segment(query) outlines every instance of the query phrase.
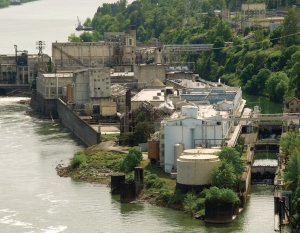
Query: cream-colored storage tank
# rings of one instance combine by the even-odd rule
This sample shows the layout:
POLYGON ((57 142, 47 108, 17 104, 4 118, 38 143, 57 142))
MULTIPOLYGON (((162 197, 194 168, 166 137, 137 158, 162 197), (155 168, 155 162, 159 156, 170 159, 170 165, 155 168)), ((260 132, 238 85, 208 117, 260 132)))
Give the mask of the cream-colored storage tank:
POLYGON ((211 174, 214 168, 219 165, 220 161, 218 156, 210 154, 202 154, 200 155, 184 155, 180 157, 177 161, 177 187, 182 187, 186 186, 185 188, 189 187, 190 188, 194 188, 196 190, 202 187, 208 186, 211 182, 211 174))
POLYGON ((183 151, 182 155, 199 155, 201 151, 202 150, 196 149, 187 149, 183 151))
POLYGON ((221 147, 212 147, 208 148, 200 147, 196 147, 196 150, 200 151, 202 154, 212 154, 216 155, 217 153, 221 151, 221 147))

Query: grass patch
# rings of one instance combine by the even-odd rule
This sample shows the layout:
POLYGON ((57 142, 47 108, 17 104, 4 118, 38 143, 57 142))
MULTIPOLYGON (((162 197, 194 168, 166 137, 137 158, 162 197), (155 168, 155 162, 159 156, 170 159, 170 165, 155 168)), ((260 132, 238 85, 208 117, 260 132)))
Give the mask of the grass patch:
POLYGON ((113 134, 101 134, 101 141, 118 140, 120 136, 120 133, 115 133, 113 134))

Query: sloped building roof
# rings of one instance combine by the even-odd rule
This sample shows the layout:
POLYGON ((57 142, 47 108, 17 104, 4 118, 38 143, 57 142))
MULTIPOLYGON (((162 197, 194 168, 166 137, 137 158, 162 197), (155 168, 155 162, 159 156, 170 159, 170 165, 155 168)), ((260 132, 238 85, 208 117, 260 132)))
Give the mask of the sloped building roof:
POLYGON ((148 88, 156 88, 165 87, 165 86, 158 78, 154 78, 149 82, 147 83, 145 87, 148 88))

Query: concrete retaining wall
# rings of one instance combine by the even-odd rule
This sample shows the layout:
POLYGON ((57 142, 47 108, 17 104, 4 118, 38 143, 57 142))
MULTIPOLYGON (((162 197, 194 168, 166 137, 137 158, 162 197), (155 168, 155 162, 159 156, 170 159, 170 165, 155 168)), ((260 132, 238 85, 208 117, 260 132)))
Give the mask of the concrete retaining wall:
POLYGON ((31 107, 35 110, 43 114, 43 116, 47 117, 48 118, 52 118, 56 119, 58 118, 57 107, 57 100, 55 99, 44 99, 41 94, 36 91, 34 92, 32 92, 31 99, 31 107))
POLYGON ((57 102, 57 109, 59 117, 64 125, 68 127, 72 132, 88 146, 90 146, 96 144, 100 142, 101 134, 101 133, 96 132, 92 127, 82 120, 75 114, 70 110, 62 100, 58 99, 57 102))

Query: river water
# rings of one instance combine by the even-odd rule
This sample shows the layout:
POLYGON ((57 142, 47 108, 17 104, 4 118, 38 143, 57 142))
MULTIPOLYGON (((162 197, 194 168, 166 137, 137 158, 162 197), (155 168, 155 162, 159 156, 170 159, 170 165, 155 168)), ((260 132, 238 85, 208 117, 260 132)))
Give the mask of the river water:
MULTIPOLYGON (((0 233, 38 233, 42 232, 53 233, 80 233, 85 232, 89 233, 150 232, 198 232, 209 233, 220 232, 224 233, 239 232, 274 232, 273 203, 273 191, 271 186, 253 186, 246 207, 233 223, 222 225, 211 225, 191 218, 182 212, 145 204, 120 204, 116 198, 110 195, 110 190, 107 186, 77 182, 69 178, 62 178, 56 175, 55 166, 60 163, 67 164, 75 151, 84 149, 83 144, 79 141, 64 127, 52 121, 35 118, 25 114, 29 110, 26 105, 18 104, 19 98, 0 98, 0 226, 0 233)), ((68 36, 75 31, 78 16, 82 23, 88 17, 92 18, 98 7, 104 1, 96 0, 42 0, 0 10, 0 54, 14 54, 14 44, 18 45, 18 50, 28 50, 31 54, 38 53, 35 42, 41 40, 47 42, 44 52, 51 56, 51 43, 55 41, 61 42, 66 41, 68 36)), ((114 0, 107 0, 104 2, 114 2, 114 0)))

